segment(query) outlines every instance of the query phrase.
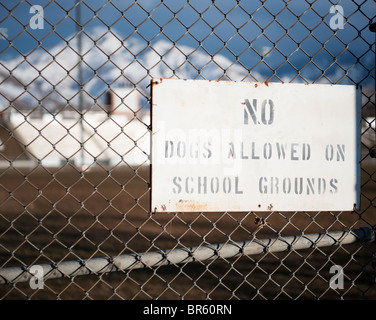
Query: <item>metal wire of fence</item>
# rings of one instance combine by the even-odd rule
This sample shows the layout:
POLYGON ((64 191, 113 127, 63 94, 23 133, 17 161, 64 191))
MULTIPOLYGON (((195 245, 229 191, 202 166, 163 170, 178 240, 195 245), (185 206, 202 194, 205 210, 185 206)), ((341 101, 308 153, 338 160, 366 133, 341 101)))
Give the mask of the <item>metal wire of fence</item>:
POLYGON ((0 9, 0 299, 240 299, 343 299, 376 299, 376 250, 374 242, 376 185, 375 138, 375 35, 369 27, 375 19, 376 6, 373 1, 236 1, 153 0, 123 1, 35 1, 1 1, 0 9), (362 86, 361 210, 348 212, 275 212, 155 213, 150 210, 150 82, 153 77, 213 80, 347 84, 362 86), (334 267, 343 270, 343 283, 333 283, 334 267))

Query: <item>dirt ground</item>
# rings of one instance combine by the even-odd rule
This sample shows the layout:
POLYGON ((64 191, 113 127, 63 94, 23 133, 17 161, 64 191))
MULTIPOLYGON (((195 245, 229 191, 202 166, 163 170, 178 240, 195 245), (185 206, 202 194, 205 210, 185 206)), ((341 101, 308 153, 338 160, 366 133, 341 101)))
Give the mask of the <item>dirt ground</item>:
MULTIPOLYGON (((361 212, 322 212, 310 213, 300 212, 282 213, 276 212, 254 213, 180 213, 170 214, 149 212, 149 167, 135 170, 118 167, 111 169, 99 166, 87 170, 82 173, 70 164, 58 169, 38 167, 26 168, 9 168, 0 173, 0 267, 40 264, 150 251, 186 246, 198 246, 203 244, 250 240, 256 228, 255 221, 256 216, 263 217, 268 224, 254 235, 259 239, 318 232, 353 229, 368 226, 374 227, 376 223, 375 197, 376 193, 375 162, 363 161, 362 166, 362 187, 361 212)), ((372 243, 355 244, 249 256, 192 263, 106 274, 47 280, 43 289, 32 290, 27 282, 13 285, 0 285, 0 299, 242 299, 376 299, 376 245, 372 243), (337 264, 343 266, 345 277, 344 288, 334 290, 329 287, 330 267, 337 264)))

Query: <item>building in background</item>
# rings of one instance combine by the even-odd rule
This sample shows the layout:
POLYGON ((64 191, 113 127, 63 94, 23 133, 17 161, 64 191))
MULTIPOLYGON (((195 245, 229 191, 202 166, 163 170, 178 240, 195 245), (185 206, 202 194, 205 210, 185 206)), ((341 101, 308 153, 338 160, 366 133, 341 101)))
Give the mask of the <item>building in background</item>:
POLYGON ((109 92, 106 103, 102 105, 95 105, 83 112, 82 119, 78 111, 70 107, 53 114, 41 107, 33 110, 20 110, 13 108, 9 108, 2 112, 0 130, 0 166, 7 167, 12 160, 12 165, 31 165, 36 162, 48 167, 59 167, 68 162, 78 166, 88 167, 95 163, 106 165, 126 165, 137 166, 149 163, 150 145, 150 136, 149 132, 150 116, 148 112, 141 109, 141 94, 137 91, 126 87, 109 92))

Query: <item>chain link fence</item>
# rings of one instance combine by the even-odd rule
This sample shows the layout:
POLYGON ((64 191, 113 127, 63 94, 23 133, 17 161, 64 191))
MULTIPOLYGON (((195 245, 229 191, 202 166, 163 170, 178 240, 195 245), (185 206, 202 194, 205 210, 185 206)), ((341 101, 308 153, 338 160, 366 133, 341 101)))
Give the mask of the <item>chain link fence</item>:
POLYGON ((375 135, 375 34, 368 29, 375 18, 376 6, 374 1, 293 1, 273 0, 265 1, 127 0, 85 1, 9 1, 0 2, 0 284, 0 299, 344 299, 376 299, 376 248, 374 243, 376 182, 375 135), (150 82, 153 77, 214 80, 350 84, 362 87, 361 211, 348 212, 277 212, 153 213, 150 209, 150 82), (333 282, 333 266, 342 270, 343 282, 333 282))

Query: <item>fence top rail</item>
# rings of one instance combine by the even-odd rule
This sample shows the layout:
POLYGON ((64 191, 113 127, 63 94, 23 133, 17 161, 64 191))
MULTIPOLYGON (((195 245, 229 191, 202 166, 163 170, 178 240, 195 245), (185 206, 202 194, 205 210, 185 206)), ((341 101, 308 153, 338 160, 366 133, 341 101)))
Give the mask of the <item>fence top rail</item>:
POLYGON ((307 249, 314 247, 323 247, 348 244, 359 242, 363 243, 375 241, 375 234, 373 229, 369 227, 364 227, 357 229, 326 232, 274 238, 258 239, 255 238, 249 241, 231 242, 220 244, 213 244, 190 247, 178 248, 170 250, 164 250, 135 254, 126 254, 115 257, 99 257, 86 260, 66 261, 56 264, 47 264, 37 265, 44 271, 38 276, 30 271, 33 266, 27 267, 24 266, 0 268, 0 284, 14 283, 19 282, 26 282, 36 276, 45 280, 54 278, 73 277, 81 275, 98 274, 107 273, 117 271, 124 271, 143 268, 154 268, 165 265, 175 265, 183 263, 211 260, 218 258, 229 258, 236 257, 240 255, 255 255, 267 252, 278 252, 307 249))

